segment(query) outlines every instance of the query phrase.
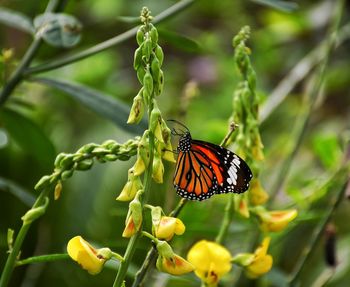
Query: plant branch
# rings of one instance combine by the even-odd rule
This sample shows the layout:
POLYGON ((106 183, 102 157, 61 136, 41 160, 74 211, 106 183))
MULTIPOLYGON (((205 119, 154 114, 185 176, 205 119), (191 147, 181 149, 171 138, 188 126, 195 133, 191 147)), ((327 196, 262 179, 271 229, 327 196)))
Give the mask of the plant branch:
POLYGON ((277 179, 272 187, 269 202, 270 206, 273 202, 284 183, 286 179, 292 163, 295 157, 298 152, 305 135, 310 119, 321 90, 329 57, 336 43, 339 26, 342 15, 344 4, 344 0, 339 0, 336 7, 336 11, 331 28, 322 48, 323 51, 322 56, 322 60, 316 72, 316 76, 308 99, 309 102, 304 111, 300 116, 299 120, 295 126, 295 141, 292 149, 280 168, 277 177, 277 179))
MULTIPOLYGON (((135 36, 138 29, 138 27, 135 27, 127 31, 110 39, 96 45, 92 47, 67 57, 51 61, 48 63, 40 65, 36 67, 30 68, 26 70, 25 74, 28 75, 39 73, 55 69, 78 61, 103 51, 121 43, 135 36)), ((195 0, 184 0, 177 3, 155 16, 151 23, 156 24, 170 17, 183 10, 193 3, 195 0)))
MULTIPOLYGON (((323 60, 323 50, 324 46, 327 41, 327 39, 316 47, 297 63, 284 78, 280 81, 276 87, 271 93, 266 102, 262 107, 260 113, 260 122, 264 122, 277 107, 285 100, 288 95, 299 82, 305 79, 312 69, 323 60)), ((343 42, 350 38, 350 23, 346 23, 348 24, 343 25, 339 31, 338 36, 337 42, 335 44, 336 48, 340 46, 343 42)))
MULTIPOLYGON (((42 43, 41 37, 35 37, 33 41, 26 52, 21 61, 11 76, 8 81, 4 86, 0 94, 0 106, 3 105, 8 98, 16 87, 23 79, 24 72, 30 64, 40 47, 42 43)), ((56 11, 62 7, 66 0, 50 0, 45 11, 47 13, 56 11)))
POLYGON ((303 252, 300 256, 293 273, 291 275, 289 280, 290 284, 289 286, 297 286, 297 281, 305 264, 309 258, 316 246, 319 240, 322 236, 324 230, 332 215, 339 205, 344 198, 345 193, 347 185, 349 181, 348 175, 350 170, 350 166, 348 162, 344 167, 343 165, 331 181, 333 186, 329 188, 328 194, 333 194, 334 189, 338 188, 338 193, 332 196, 328 202, 330 202, 329 209, 325 213, 324 217, 318 222, 318 224, 314 230, 308 243, 304 248, 303 252))
POLYGON ((30 257, 16 262, 16 266, 20 266, 28 264, 39 263, 54 261, 61 260, 65 260, 70 258, 68 254, 66 253, 62 254, 52 254, 37 256, 30 257))

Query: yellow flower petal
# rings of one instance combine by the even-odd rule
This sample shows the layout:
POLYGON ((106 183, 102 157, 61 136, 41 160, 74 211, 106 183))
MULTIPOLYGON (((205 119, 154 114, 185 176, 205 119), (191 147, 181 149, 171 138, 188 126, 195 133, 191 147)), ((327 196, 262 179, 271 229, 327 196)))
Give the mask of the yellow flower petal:
POLYGON ((268 272, 269 272, 272 267, 273 263, 273 259, 271 255, 264 255, 266 256, 262 256, 257 259, 251 264, 246 268, 246 275, 251 278, 256 278, 268 272))
POLYGON ((207 241, 205 240, 201 240, 194 245, 190 250, 187 256, 188 261, 195 266, 195 274, 204 282, 210 284, 217 283, 221 277, 230 271, 232 267, 231 260, 232 257, 229 251, 224 247, 214 242, 207 241))
POLYGON ((177 218, 165 216, 162 216, 159 223, 155 228, 155 233, 156 237, 160 239, 164 239, 168 241, 171 240, 175 233, 177 235, 182 235, 185 231, 185 226, 181 220, 177 218))
POLYGON ((67 251, 70 257, 81 265, 83 269, 87 270, 92 275, 99 273, 101 271, 106 260, 105 258, 102 258, 97 255, 98 251, 94 248, 86 241, 80 236, 76 236, 69 241, 67 247, 67 251))
POLYGON ((157 263, 157 267, 160 271, 168 273, 174 275, 180 275, 188 273, 193 271, 194 270, 194 266, 183 258, 175 254, 173 258, 158 257, 157 263))
POLYGON ((292 210, 271 211, 269 212, 269 216, 265 217, 267 218, 261 217, 262 221, 261 226, 262 231, 266 231, 275 232, 280 231, 287 227, 288 223, 295 219, 297 215, 297 210, 295 209, 290 209, 292 210))

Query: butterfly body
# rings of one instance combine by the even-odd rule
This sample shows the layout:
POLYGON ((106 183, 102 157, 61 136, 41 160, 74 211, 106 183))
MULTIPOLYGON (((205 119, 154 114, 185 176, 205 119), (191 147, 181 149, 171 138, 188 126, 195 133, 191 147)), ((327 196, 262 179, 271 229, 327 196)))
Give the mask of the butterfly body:
POLYGON ((215 194, 228 193, 241 193, 247 190, 249 186, 249 182, 252 177, 251 171, 247 164, 236 154, 220 146, 204 141, 192 139, 190 132, 186 131, 180 138, 177 150, 178 156, 174 178, 174 186, 178 194, 182 197, 191 200, 204 200, 209 198, 215 194))

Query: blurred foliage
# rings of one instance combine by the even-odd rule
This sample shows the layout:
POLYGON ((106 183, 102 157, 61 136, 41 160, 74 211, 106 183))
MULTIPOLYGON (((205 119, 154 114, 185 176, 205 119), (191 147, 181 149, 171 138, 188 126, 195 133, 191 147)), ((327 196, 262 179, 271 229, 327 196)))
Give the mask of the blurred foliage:
MULTIPOLYGON (((252 32, 249 45, 252 51, 252 60, 257 76, 257 89, 263 106, 269 103, 269 96, 277 85, 300 60, 322 42, 325 37, 336 1, 298 1, 288 13, 260 3, 269 2, 294 3, 290 1, 221 1, 197 0, 193 5, 159 24, 159 40, 166 56, 163 65, 165 80, 163 95, 158 102, 165 118, 183 118, 194 138, 219 143, 226 134, 228 119, 232 113, 232 93, 239 79, 232 56, 231 39, 243 25, 250 25, 252 32), (191 81, 196 82, 198 95, 191 99, 185 111, 181 110, 186 85, 191 81)), ((126 106, 130 106, 139 86, 132 65, 136 42, 133 38, 86 59, 46 73, 44 77, 51 78, 51 85, 42 85, 43 81, 26 81, 19 86, 0 110, 0 266, 5 264, 7 245, 7 228, 19 230, 21 217, 36 194, 33 187, 40 177, 52 172, 55 153, 74 151, 88 142, 101 143, 108 139, 123 142, 141 132, 137 128, 131 129, 126 127, 127 114, 122 114, 126 106), (54 89, 60 81, 79 85, 105 98, 105 110, 97 112, 102 108, 98 101, 83 105, 77 96, 68 96, 63 88, 54 89)), ((238 286, 285 286, 306 243, 310 240, 313 230, 326 211, 328 195, 339 191, 324 187, 334 176, 342 163, 349 139, 350 75, 349 41, 345 40, 331 55, 321 96, 317 103, 301 148, 295 158, 289 175, 274 205, 280 208, 293 206, 300 209, 296 224, 285 231, 272 237, 271 252, 274 258, 274 268, 257 283, 250 281, 238 286)), ((95 165, 90 171, 77 174, 65 183, 60 200, 51 203, 45 216, 35 223, 22 248, 21 257, 64 252, 69 239, 78 234, 99 246, 108 246, 123 254, 127 241, 121 237, 128 205, 114 201, 125 183, 128 169, 134 161, 95 165)), ((83 50, 132 28, 142 6, 147 5, 155 16, 176 2, 168 0, 119 1, 109 0, 68 1, 64 12, 74 16, 82 24, 81 41, 72 48, 55 48, 43 43, 33 63, 34 66, 83 50)), ((294 140, 291 130, 304 103, 313 76, 308 74, 262 124, 261 130, 266 160, 261 172, 261 181, 268 192, 294 140)), ((301 286, 347 286, 350 281, 350 228, 346 221, 350 215, 349 202, 344 198, 331 219, 336 228, 337 268, 329 266, 324 258, 326 236, 321 238, 301 274, 301 286)), ((59 261, 16 268, 10 286, 111 286, 116 273, 116 265, 110 266, 97 276, 90 276, 71 261, 59 261)), ((2 0, 0 16, 11 14, 10 9, 27 16, 20 21, 12 13, 18 29, 0 24, 0 46, 2 51, 0 60, 1 86, 6 82, 32 41, 30 20, 44 12, 46 1, 2 0)), ((186 226, 186 234, 171 241, 178 254, 185 254, 193 243, 200 239, 213 240, 217 234, 225 203, 225 196, 216 196, 205 202, 189 202, 179 216, 186 226)), ((233 254, 250 249, 249 240, 258 226, 235 215, 226 244, 233 254)), ((167 164, 164 185, 154 184, 149 201, 169 212, 177 204, 178 198, 171 184, 174 165, 167 164)), ((174 277, 154 272, 147 279, 146 287, 159 286, 200 286, 193 275, 174 277)), ((141 264, 149 247, 149 240, 142 238, 129 271, 128 284, 141 264)), ((241 271, 236 267, 222 282, 222 286, 232 286, 230 282, 238 280, 241 271)), ((348 24, 350 6, 347 2, 341 26, 348 24)))

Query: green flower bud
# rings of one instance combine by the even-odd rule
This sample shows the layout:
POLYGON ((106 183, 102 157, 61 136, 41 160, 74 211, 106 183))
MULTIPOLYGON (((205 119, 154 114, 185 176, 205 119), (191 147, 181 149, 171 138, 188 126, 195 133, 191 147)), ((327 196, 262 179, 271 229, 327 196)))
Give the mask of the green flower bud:
POLYGON ((155 227, 156 229, 160 223, 161 218, 162 216, 162 212, 163 212, 161 207, 157 206, 158 207, 152 207, 151 211, 152 225, 152 231, 155 227))
POLYGON ((152 27, 150 31, 150 35, 152 42, 153 45, 152 45, 154 49, 157 45, 158 39, 158 33, 156 28, 152 25, 152 27))
POLYGON ((45 176, 43 176, 37 183, 34 188, 36 190, 41 190, 49 186, 50 185, 50 181, 51 177, 47 175, 45 176))
POLYGON ((129 124, 133 124, 138 123, 142 120, 144 113, 144 102, 142 96, 141 97, 142 91, 144 89, 141 89, 137 96, 134 98, 132 107, 130 111, 129 117, 127 123, 129 124))
POLYGON ((57 200, 58 200, 61 194, 62 189, 62 185, 61 181, 58 181, 58 182, 55 187, 54 194, 54 199, 57 200))
POLYGON ((151 39, 147 38, 143 44, 142 51, 143 56, 145 56, 146 61, 149 62, 152 50, 152 43, 151 39))
POLYGON ((169 258, 173 258, 175 255, 170 245, 165 241, 159 240, 156 246, 157 249, 160 256, 162 257, 169 258))
POLYGON ((93 159, 87 159, 77 162, 75 169, 80 170, 88 170, 92 167, 93 163, 93 159))
POLYGON ((64 169, 68 169, 72 167, 74 164, 73 157, 74 159, 74 154, 65 154, 64 159, 63 157, 61 161, 60 162, 60 168, 64 169))
POLYGON ((162 120, 161 113, 158 107, 157 106, 155 100, 154 103, 154 107, 151 113, 150 120, 150 128, 152 132, 153 132, 155 136, 160 142, 164 142, 163 139, 161 127, 162 120))
POLYGON ((155 49, 155 53, 157 58, 159 62, 159 66, 162 66, 163 61, 164 57, 164 54, 162 49, 158 44, 155 49))
POLYGON ((27 211, 24 216, 22 216, 23 225, 29 224, 34 221, 45 213, 46 209, 48 205, 49 201, 48 197, 45 197, 45 201, 43 205, 39 206, 40 207, 33 208, 27 211))
POLYGON ((141 46, 135 50, 134 57, 134 61, 133 65, 135 70, 138 70, 139 67, 142 66, 142 46, 141 46))
POLYGON ((137 32, 136 37, 137 42, 140 47, 141 45, 142 44, 144 40, 144 36, 145 36, 143 31, 143 27, 140 27, 137 32))
POLYGON ((146 73, 146 72, 143 66, 142 65, 138 67, 137 72, 137 76, 140 83, 143 84, 143 80, 146 73))
POLYGON ((159 155, 158 153, 155 153, 153 161, 152 177, 155 181, 155 182, 159 183, 163 183, 164 167, 162 160, 159 155))
POLYGON ((157 82, 159 78, 160 69, 159 60, 155 57, 154 57, 151 64, 151 72, 154 79, 156 79, 157 82))
POLYGON ((152 76, 149 71, 147 71, 144 77, 143 82, 144 89, 148 91, 147 92, 150 96, 153 92, 153 80, 152 76))
POLYGON ((54 165, 56 167, 60 167, 60 164, 62 160, 66 157, 66 153, 61 153, 57 155, 55 160, 54 165))
POLYGON ((62 180, 66 180, 72 176, 74 171, 75 170, 71 169, 69 170, 63 171, 61 175, 62 180))

